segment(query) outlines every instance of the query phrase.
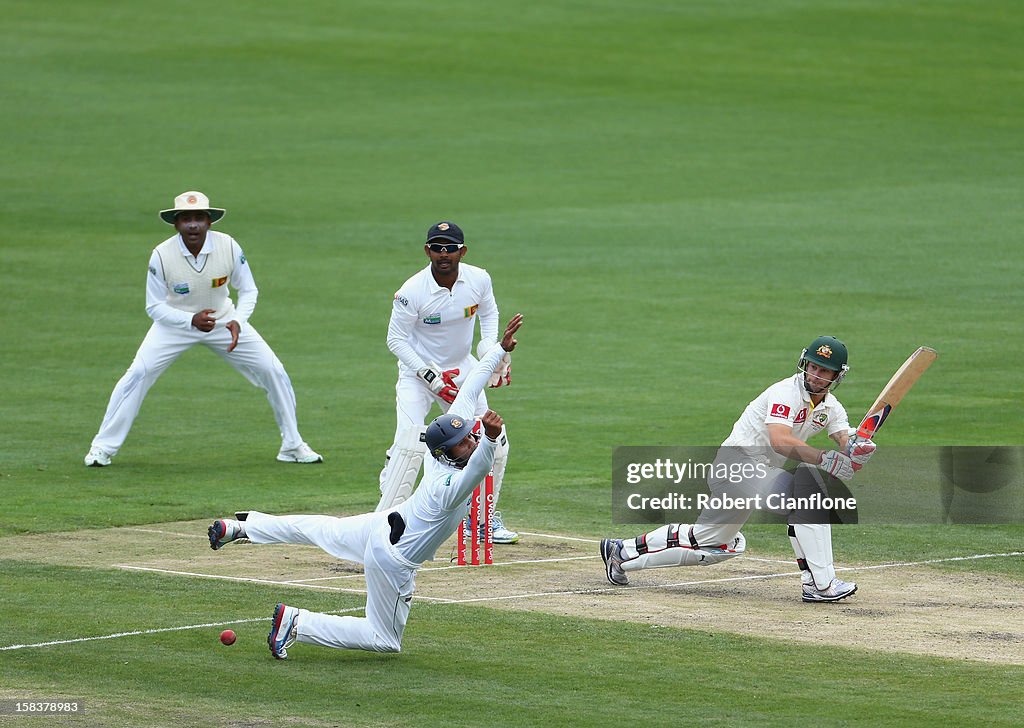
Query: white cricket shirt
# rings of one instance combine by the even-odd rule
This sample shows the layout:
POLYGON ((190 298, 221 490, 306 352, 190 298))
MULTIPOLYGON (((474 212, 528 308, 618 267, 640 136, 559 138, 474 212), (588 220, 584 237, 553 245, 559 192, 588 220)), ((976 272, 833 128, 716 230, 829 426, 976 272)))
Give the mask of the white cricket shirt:
POLYGON ((432 363, 438 364, 442 370, 457 367, 470 356, 476 319, 480 321, 481 341, 497 343, 498 310, 493 293, 491 279, 486 270, 460 262, 458 277, 451 291, 435 282, 429 266, 407 280, 394 296, 393 308, 388 328, 387 346, 397 356, 400 374, 415 375, 416 371, 432 363))
POLYGON ((146 289, 146 311, 153 321, 176 328, 190 329, 193 314, 205 308, 221 309, 222 313, 216 324, 218 328, 233 320, 244 326, 254 310, 258 296, 258 290, 240 245, 229 235, 209 230, 202 249, 197 256, 191 256, 179 233, 166 240, 154 249, 150 258, 146 289), (228 284, 237 291, 237 305, 230 305, 228 284))
POLYGON ((786 425, 792 428, 794 436, 804 441, 824 430, 830 435, 849 428, 848 416, 845 409, 832 393, 828 392, 820 404, 814 407, 803 383, 803 373, 799 372, 794 375, 772 385, 750 402, 734 425, 731 434, 721 445, 743 448, 753 460, 766 461, 774 467, 782 467, 787 458, 771 449, 767 425, 772 424, 786 425))

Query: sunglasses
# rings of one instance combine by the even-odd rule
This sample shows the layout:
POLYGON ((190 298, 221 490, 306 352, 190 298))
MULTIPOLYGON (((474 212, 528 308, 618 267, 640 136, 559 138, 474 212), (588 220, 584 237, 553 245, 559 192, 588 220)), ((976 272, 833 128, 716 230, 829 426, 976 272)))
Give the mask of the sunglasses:
POLYGON ((463 244, 454 243, 446 244, 440 244, 432 243, 428 245, 431 252, 438 253, 454 253, 464 247, 463 244))

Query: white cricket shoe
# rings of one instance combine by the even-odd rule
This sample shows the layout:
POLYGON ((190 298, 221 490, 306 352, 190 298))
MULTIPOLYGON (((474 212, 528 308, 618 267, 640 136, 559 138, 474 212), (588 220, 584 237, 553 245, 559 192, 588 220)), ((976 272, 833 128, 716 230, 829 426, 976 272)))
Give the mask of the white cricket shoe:
POLYGON ((300 463, 306 464, 323 462, 322 456, 313 450, 304 442, 297 447, 292 449, 283 449, 279 451, 276 459, 283 462, 300 463))
POLYGON ((846 582, 834 577, 830 584, 826 589, 820 590, 812 583, 802 585, 802 598, 804 602, 835 602, 850 596, 856 592, 857 588, 856 583, 846 582))
POLYGON ((501 511, 495 511, 491 519, 492 535, 492 542, 496 544, 516 544, 519 540, 519 534, 505 527, 501 515, 501 511))
POLYGON ((92 446, 84 459, 85 465, 91 467, 103 467, 111 465, 111 456, 98 447, 92 446))
POLYGON ((220 519, 213 522, 208 529, 208 534, 210 545, 213 550, 218 550, 223 546, 232 542, 238 542, 249 543, 248 539, 245 537, 244 528, 238 520, 226 519, 220 519))
POLYGON ((288 606, 280 602, 276 607, 272 619, 272 628, 268 636, 268 645, 273 656, 277 659, 287 659, 287 648, 293 645, 297 636, 297 620, 299 612, 297 608, 288 606))
POLYGON ((606 567, 606 577, 611 584, 619 586, 623 586, 628 585, 628 578, 625 572, 621 567, 622 559, 622 539, 602 539, 600 546, 600 552, 606 567))

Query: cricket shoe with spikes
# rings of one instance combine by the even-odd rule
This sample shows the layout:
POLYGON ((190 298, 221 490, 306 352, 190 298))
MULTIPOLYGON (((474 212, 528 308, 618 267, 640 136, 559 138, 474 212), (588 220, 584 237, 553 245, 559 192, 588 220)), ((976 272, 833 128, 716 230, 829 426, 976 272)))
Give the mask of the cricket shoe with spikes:
POLYGON ((618 586, 623 586, 628 585, 628 578, 625 572, 621 567, 622 559, 622 547, 623 543, 621 539, 602 539, 600 546, 600 552, 606 568, 606 577, 611 584, 618 586))
POLYGON ((249 543, 249 541, 245 536, 244 528, 238 520, 228 519, 218 519, 211 524, 208 529, 208 533, 211 549, 217 550, 229 543, 249 543))
POLYGON ((802 583, 802 598, 804 602, 812 603, 821 602, 833 602, 838 601, 853 595, 857 589, 856 583, 849 582, 845 582, 837 578, 833 578, 829 586, 825 589, 817 589, 813 582, 813 580, 810 584, 802 583))
POLYGON ((287 658, 287 649, 295 643, 297 635, 297 621, 299 613, 299 609, 280 603, 276 605, 272 620, 272 627, 268 637, 268 645, 273 656, 282 660, 287 658))

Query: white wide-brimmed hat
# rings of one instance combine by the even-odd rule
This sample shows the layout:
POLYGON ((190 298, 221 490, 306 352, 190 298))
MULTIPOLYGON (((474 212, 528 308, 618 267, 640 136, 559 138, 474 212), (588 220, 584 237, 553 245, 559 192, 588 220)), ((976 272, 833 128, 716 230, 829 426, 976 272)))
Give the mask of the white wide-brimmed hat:
POLYGON ((175 207, 171 209, 163 210, 159 212, 160 218, 169 224, 175 225, 175 216, 180 212, 191 211, 206 211, 210 218, 211 224, 221 219, 226 213, 226 209, 214 208, 210 207, 209 200, 205 194, 197 191, 187 191, 177 196, 174 201, 175 207))

